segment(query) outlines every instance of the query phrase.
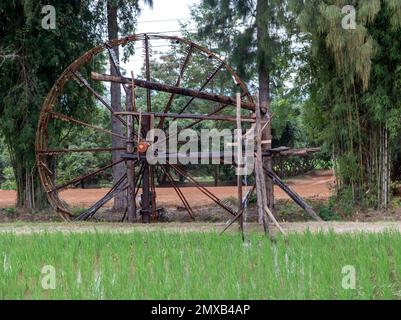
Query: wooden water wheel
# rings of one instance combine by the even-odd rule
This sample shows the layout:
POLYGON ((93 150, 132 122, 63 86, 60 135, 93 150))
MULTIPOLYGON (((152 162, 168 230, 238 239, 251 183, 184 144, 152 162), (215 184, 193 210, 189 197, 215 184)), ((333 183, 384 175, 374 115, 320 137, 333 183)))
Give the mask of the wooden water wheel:
MULTIPOLYGON (((196 213, 175 177, 182 177, 233 217, 232 221, 241 216, 243 207, 257 187, 252 186, 243 192, 243 181, 241 177, 237 178, 238 191, 237 208, 219 198, 193 176, 185 166, 167 162, 163 164, 152 164, 147 160, 146 151, 155 141, 149 141, 148 134, 151 129, 165 129, 167 120, 176 120, 180 131, 201 126, 204 121, 213 122, 216 129, 221 122, 230 122, 234 128, 240 129, 244 132, 257 122, 255 103, 245 84, 224 60, 212 52, 190 41, 178 37, 155 34, 139 34, 108 42, 92 49, 75 61, 64 71, 47 96, 41 111, 36 141, 36 152, 37 164, 42 183, 51 204, 63 219, 81 221, 93 218, 102 207, 119 197, 124 199, 124 220, 132 222, 140 220, 147 223, 157 218, 157 198, 155 176, 157 172, 163 172, 191 218, 196 219, 196 213), (94 180, 100 177, 111 186, 103 197, 76 213, 62 196, 63 190, 94 180), (79 90, 86 92, 89 101, 95 101, 98 107, 108 111, 108 120, 85 111, 85 101, 80 101, 72 108, 68 98, 79 90), (119 87, 122 93, 122 101, 112 102, 106 93, 111 85, 119 87), (93 168, 90 161, 98 158, 110 160, 103 167, 93 168), (59 164, 66 162, 71 165, 67 176, 59 164), (135 75, 129 68, 140 65, 142 70, 135 75), (115 177, 112 173, 115 167, 120 167, 121 176, 115 177), (85 162, 73 161, 77 155, 85 155, 85 162), (63 136, 53 134, 57 127, 62 127, 63 136), (141 209, 137 205, 137 194, 142 194, 141 209), (122 55, 127 58, 125 65, 119 62, 122 55), (119 131, 108 127, 114 121, 119 131), (162 63, 166 56, 171 60, 167 63, 162 63), (158 48, 167 48, 162 55, 158 48), (227 78, 231 83, 227 88, 227 78)), ((195 156, 199 159, 222 159, 223 155, 200 152, 195 156)), ((314 212, 294 192, 291 197, 307 210, 314 212)), ((264 150, 263 156, 274 156, 275 150, 264 150)), ((273 172, 271 177, 276 184, 283 183, 273 172)), ((172 155, 168 149, 165 156, 169 159, 172 155)), ((259 126, 264 124, 260 118, 259 126)))

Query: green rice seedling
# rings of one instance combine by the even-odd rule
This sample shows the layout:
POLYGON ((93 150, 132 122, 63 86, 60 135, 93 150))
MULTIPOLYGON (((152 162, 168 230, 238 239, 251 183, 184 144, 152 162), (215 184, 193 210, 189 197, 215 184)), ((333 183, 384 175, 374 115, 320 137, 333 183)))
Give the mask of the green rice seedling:
POLYGON ((393 231, 380 234, 348 234, 320 233, 291 234, 286 238, 279 236, 274 244, 260 234, 252 233, 248 244, 244 244, 236 234, 198 233, 175 233, 156 231, 141 232, 137 231, 127 234, 95 233, 73 234, 52 233, 26 235, 0 234, 0 299, 7 299, 399 299, 401 292, 401 235, 393 231), (49 275, 43 270, 45 266, 55 267, 55 289, 43 288, 43 280, 49 275), (347 266, 355 269, 355 288, 344 288, 344 280, 348 275, 343 269, 347 266))

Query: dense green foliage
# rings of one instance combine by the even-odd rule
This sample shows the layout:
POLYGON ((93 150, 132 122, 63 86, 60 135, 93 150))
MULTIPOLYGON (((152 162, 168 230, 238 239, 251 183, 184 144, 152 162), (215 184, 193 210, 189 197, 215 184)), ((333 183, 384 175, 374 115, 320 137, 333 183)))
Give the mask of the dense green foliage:
POLYGON ((348 197, 352 203, 362 203, 370 206, 385 207, 389 205, 389 188, 391 164, 394 179, 399 173, 399 167, 391 158, 399 159, 399 153, 401 106, 401 93, 399 89, 401 81, 401 42, 399 37, 401 29, 401 3, 397 1, 342 1, 338 0, 326 1, 317 0, 305 2, 305 6, 300 6, 296 9, 300 14, 299 22, 303 32, 302 41, 310 44, 304 58, 306 63, 299 73, 299 82, 306 87, 308 98, 303 109, 305 125, 310 137, 318 141, 332 154, 338 182, 337 187, 338 194, 348 197), (357 13, 355 30, 343 29, 341 22, 344 16, 340 10, 346 4, 354 5, 357 13))
MULTIPOLYGON (((259 101, 264 101, 273 117, 271 126, 272 136, 272 147, 294 147, 317 146, 316 141, 309 139, 305 136, 301 115, 304 93, 292 84, 300 66, 300 57, 303 53, 296 47, 295 35, 299 33, 296 17, 291 10, 288 1, 270 1, 266 7, 266 1, 248 1, 236 0, 228 1, 204 0, 192 10, 193 19, 199 31, 196 35, 190 35, 193 39, 206 45, 225 57, 243 79, 247 81, 253 95, 259 92, 259 101)), ((279 159, 273 159, 273 167, 280 175, 288 177, 304 173, 312 168, 330 168, 330 158, 325 151, 314 157, 279 159)))
MULTIPOLYGON (((0 76, 0 133, 4 138, 4 145, 0 149, 0 154, 7 150, 10 158, 0 164, 0 175, 2 188, 13 188, 13 179, 18 193, 17 205, 26 208, 40 208, 47 205, 47 201, 41 190, 35 162, 35 134, 40 110, 47 94, 56 80, 71 62, 103 40, 107 31, 106 4, 118 5, 118 15, 121 34, 126 35, 134 32, 136 18, 141 9, 142 1, 133 0, 127 1, 102 0, 92 1, 83 0, 71 1, 43 1, 19 0, 2 2, 0 8, 2 19, 0 23, 0 61, 1 65, 0 76), (50 4, 56 8, 56 30, 42 29, 42 7, 50 4), (10 178, 10 166, 13 171, 15 179, 10 178)), ((91 96, 72 84, 64 90, 64 98, 55 109, 66 115, 75 117, 89 123, 99 124, 99 115, 102 111, 97 108, 91 96)), ((77 147, 94 147, 98 141, 94 141, 96 135, 91 135, 92 139, 85 139, 83 133, 89 135, 94 133, 59 122, 50 128, 51 143, 58 146, 65 140, 77 147)), ((95 155, 95 159, 89 159, 87 154, 52 160, 50 166, 62 171, 61 182, 69 178, 74 171, 80 173, 89 166, 96 167, 105 163, 104 157, 95 155)), ((152 0, 146 0, 142 3, 152 6, 152 0)), ((96 65, 105 62, 96 60, 96 65)))
POLYGON ((203 0, 193 11, 199 30, 199 38, 223 51, 231 62, 246 79, 253 80, 259 74, 259 90, 270 90, 271 96, 270 109, 273 115, 273 146, 323 146, 322 152, 318 157, 322 163, 334 165, 337 182, 336 193, 352 206, 356 204, 385 208, 390 204, 390 181, 400 176, 399 164, 400 160, 399 135, 401 113, 400 100, 400 46, 401 2, 392 0, 353 1, 333 0, 301 1, 297 0, 279 1, 203 0), (348 15, 342 11, 345 5, 352 5, 356 11, 356 30, 343 28, 342 22, 348 15), (261 66, 269 76, 267 89, 261 81, 261 66), (262 15, 257 15, 262 7, 261 3, 267 3, 262 15), (261 35, 259 26, 268 24, 261 35))
MULTIPOLYGON (((35 165, 35 135, 39 113, 45 97, 57 78, 73 60, 76 56, 94 46, 99 38, 92 31, 93 12, 89 10, 88 1, 55 1, 51 3, 57 7, 57 28, 53 30, 42 29, 41 19, 45 16, 40 13, 42 8, 49 1, 20 1, 3 1, 0 5, 0 10, 2 18, 0 25, 1 50, 8 53, 8 58, 4 59, 0 71, 0 113, 1 123, 0 130, 8 150, 17 185, 19 206, 34 207, 45 206, 47 201, 42 193, 35 165)), ((67 98, 63 104, 63 109, 71 113, 80 111, 89 114, 91 109, 94 105, 91 101, 81 95, 66 91, 67 98), (86 107, 77 110, 78 102, 86 107)), ((62 136, 62 127, 53 132, 53 137, 62 136)))
POLYGON ((0 189, 3 190, 15 190, 16 188, 15 180, 13 171, 9 157, 9 154, 5 145, 1 138, 0 141, 0 189))
POLYGON ((202 299, 390 299, 399 298, 401 287, 401 251, 394 249, 401 245, 401 235, 397 233, 369 234, 292 234, 286 240, 279 237, 277 243, 268 242, 261 234, 251 234, 251 244, 245 245, 237 234, 195 233, 141 232, 126 234, 48 234, 22 235, 0 234, 0 299, 202 299), (41 273, 43 266, 54 266, 56 274, 55 290, 44 290, 41 284, 48 271, 41 273), (343 272, 345 266, 354 266, 356 274, 355 289, 344 290, 342 284, 349 271, 343 272))
POLYGON ((296 143, 297 125, 294 117, 299 111, 294 103, 290 90, 285 84, 290 78, 295 69, 291 63, 294 58, 294 53, 291 49, 291 35, 295 26, 295 18, 290 12, 286 1, 270 1, 267 8, 262 7, 264 1, 234 0, 230 1, 214 0, 203 0, 199 5, 194 7, 192 11, 193 19, 199 32, 191 37, 204 44, 226 58, 242 79, 248 83, 255 95, 262 72, 267 74, 269 86, 265 90, 271 100, 271 111, 275 116, 275 120, 272 124, 273 136, 273 146, 277 147, 284 142, 289 142, 291 147, 296 143), (264 32, 258 38, 257 33, 263 26, 264 32))

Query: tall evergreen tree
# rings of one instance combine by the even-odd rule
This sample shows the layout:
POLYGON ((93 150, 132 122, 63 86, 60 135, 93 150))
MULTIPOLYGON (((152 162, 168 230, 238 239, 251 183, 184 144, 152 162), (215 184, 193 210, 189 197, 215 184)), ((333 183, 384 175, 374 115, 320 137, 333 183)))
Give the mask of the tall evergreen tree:
MULTIPOLYGON (((225 53, 230 62, 244 79, 258 83, 260 106, 263 114, 268 114, 271 108, 271 101, 276 84, 275 80, 280 79, 279 60, 289 59, 288 52, 290 42, 288 37, 291 33, 294 20, 287 9, 288 0, 202 0, 200 5, 192 11, 199 30, 199 36, 206 40, 208 44, 225 53), (253 78, 256 73, 257 79, 253 78)), ((272 179, 266 178, 267 203, 272 210, 274 199, 272 179)), ((270 126, 265 128, 263 140, 272 140, 270 126)), ((272 168, 272 160, 267 157, 265 166, 272 168)), ((271 143, 263 145, 266 149, 271 148, 271 143)))
MULTIPOLYGON (((108 40, 112 40, 134 33, 137 16, 139 12, 140 14, 142 1, 136 0, 99 0, 96 2, 95 9, 99 22, 99 27, 103 26, 108 40)), ((122 99, 121 94, 121 85, 119 84, 111 83, 110 90, 111 105, 115 111, 121 111, 121 103, 122 99)), ((122 164, 113 167, 113 179, 115 184, 124 174, 125 166, 122 164)), ((114 210, 123 210, 125 207, 125 197, 122 193, 114 198, 114 210)), ((112 131, 121 134, 123 129, 120 121, 113 117, 112 120, 112 131)), ((112 147, 114 148, 123 147, 121 139, 119 139, 113 136, 112 141, 112 147)), ((120 151, 112 151, 113 162, 120 158, 120 151)), ((143 0, 143 4, 152 7, 153 5, 153 0, 143 0)), ((114 50, 115 57, 118 63, 120 60, 120 53, 118 50, 114 50)), ((113 68, 111 68, 111 75, 117 75, 117 71, 113 68)), ((111 60, 109 65, 112 65, 111 60)))
MULTIPOLYGON (((50 30, 42 28, 42 9, 49 1, 16 0, 0 2, 0 13, 2 18, 0 22, 0 51, 6 52, 1 62, 0 77, 0 116, 1 122, 0 129, 9 151, 16 180, 18 194, 17 203, 18 207, 33 208, 41 208, 47 205, 47 200, 42 191, 35 163, 35 135, 39 113, 45 97, 57 78, 68 65, 78 56, 92 47, 99 39, 94 31, 95 26, 93 12, 89 11, 90 3, 85 0, 67 1, 50 1, 52 5, 56 8, 56 29, 50 30)), ((77 110, 76 106, 85 104, 87 109, 94 105, 83 96, 73 94, 65 103, 66 110, 77 110)), ((89 110, 82 107, 82 113, 89 110)))
MULTIPOLYGON (((45 97, 57 78, 74 59, 104 40, 109 29, 109 38, 117 38, 116 28, 124 35, 133 32, 137 14, 140 10, 140 1, 77 0, 66 2, 56 0, 50 1, 19 0, 0 3, 0 13, 3 18, 0 24, 0 66, 0 117, 2 122, 0 129, 10 154, 17 185, 17 207, 40 208, 47 206, 47 200, 42 190, 35 165, 35 135, 39 112, 45 97), (41 20, 44 16, 41 12, 43 7, 50 4, 56 8, 56 29, 52 30, 43 29, 41 20), (107 3, 110 9, 117 7, 119 12, 107 11, 107 3)), ((74 113, 91 114, 90 109, 95 107, 95 102, 88 95, 69 92, 67 87, 65 94, 70 97, 64 101, 65 114, 74 113)), ((52 133, 53 137, 61 134, 60 127, 57 131, 52 133)), ((152 0, 144 0, 145 4, 152 5, 152 0)), ((116 99, 115 104, 119 105, 116 99)))

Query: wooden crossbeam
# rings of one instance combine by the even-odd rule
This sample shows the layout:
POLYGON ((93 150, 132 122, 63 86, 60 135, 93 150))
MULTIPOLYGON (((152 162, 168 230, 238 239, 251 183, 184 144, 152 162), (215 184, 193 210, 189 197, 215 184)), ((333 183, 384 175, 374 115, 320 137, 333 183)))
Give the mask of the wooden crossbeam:
MULTIPOLYGON (((177 94, 185 96, 189 96, 195 98, 212 101, 227 105, 236 106, 236 99, 231 97, 218 95, 216 94, 179 87, 163 84, 153 82, 144 80, 134 79, 134 84, 139 87, 153 90, 158 91, 177 94)), ((108 75, 92 72, 91 75, 92 80, 102 81, 116 83, 129 84, 133 83, 131 78, 108 75)), ((241 105, 242 108, 254 111, 256 106, 250 102, 242 102, 241 105)))

